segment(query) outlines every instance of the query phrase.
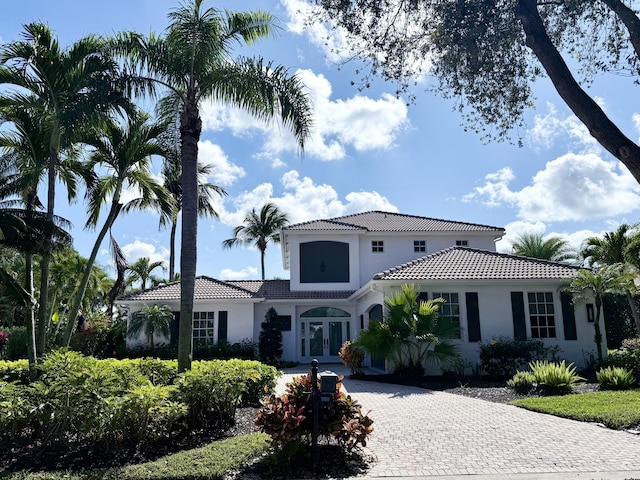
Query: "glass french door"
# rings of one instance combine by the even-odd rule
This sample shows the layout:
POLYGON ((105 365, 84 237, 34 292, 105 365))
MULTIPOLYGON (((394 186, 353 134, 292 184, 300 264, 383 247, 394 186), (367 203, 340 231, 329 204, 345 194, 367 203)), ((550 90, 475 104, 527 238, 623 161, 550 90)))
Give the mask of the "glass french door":
POLYGON ((301 322, 301 355, 303 359, 308 360, 316 359, 321 362, 336 362, 340 361, 338 353, 343 343, 347 338, 347 334, 348 322, 340 320, 329 320, 325 319, 309 320, 304 319, 306 320, 301 322))

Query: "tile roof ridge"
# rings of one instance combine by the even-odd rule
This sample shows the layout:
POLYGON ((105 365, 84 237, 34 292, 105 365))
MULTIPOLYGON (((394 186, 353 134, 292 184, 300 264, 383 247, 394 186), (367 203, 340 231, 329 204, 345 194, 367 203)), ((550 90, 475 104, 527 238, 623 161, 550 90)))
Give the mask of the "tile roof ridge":
POLYGON ((196 276, 196 279, 202 279, 206 280, 235 289, 240 290, 253 296, 255 293, 243 287, 234 284, 229 281, 217 279, 206 275, 196 276))
MULTIPOLYGON (((285 227, 283 227, 283 230, 287 230, 291 227, 299 227, 316 223, 320 222, 324 222, 332 224, 346 226, 350 227, 364 230, 368 230, 367 228, 360 225, 357 225, 352 223, 344 222, 336 220, 340 218, 345 218, 346 216, 342 217, 328 218, 309 220, 304 222, 293 224, 288 225, 285 227)), ((353 216, 352 214, 348 216, 353 216)))
POLYGON ((376 274, 371 279, 377 280, 381 279, 385 276, 404 269, 410 266, 417 265, 415 264, 424 263, 428 259, 437 257, 459 247, 449 247, 418 258, 390 268, 376 274))
POLYGON ((551 260, 541 259, 533 257, 521 256, 509 253, 470 248, 471 247, 454 247, 454 248, 478 252, 479 253, 484 253, 505 258, 511 258, 516 260, 527 261, 533 263, 538 263, 572 268, 578 270, 583 269, 587 268, 582 266, 577 265, 573 265, 561 262, 551 260))

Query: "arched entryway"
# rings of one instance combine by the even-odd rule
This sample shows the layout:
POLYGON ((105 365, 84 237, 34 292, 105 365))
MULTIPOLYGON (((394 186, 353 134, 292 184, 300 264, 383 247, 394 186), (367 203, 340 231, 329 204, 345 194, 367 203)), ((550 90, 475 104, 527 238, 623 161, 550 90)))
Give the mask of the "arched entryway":
POLYGON ((299 318, 300 332, 300 356, 302 361, 308 361, 315 359, 321 362, 340 362, 338 352, 345 341, 350 340, 350 328, 351 314, 343 309, 332 307, 316 307, 301 313, 299 318))

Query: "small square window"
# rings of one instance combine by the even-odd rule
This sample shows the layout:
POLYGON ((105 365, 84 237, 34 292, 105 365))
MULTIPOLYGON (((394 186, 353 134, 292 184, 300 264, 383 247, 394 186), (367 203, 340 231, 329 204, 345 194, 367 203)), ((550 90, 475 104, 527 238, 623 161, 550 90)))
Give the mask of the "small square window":
POLYGON ((372 252, 375 252, 380 253, 384 252, 384 242, 382 241, 372 241, 372 252))
POLYGON ((426 241, 424 240, 414 240, 413 242, 414 248, 414 252, 426 252, 426 241))
POLYGON ((468 246, 468 240, 456 240, 456 246, 468 246))

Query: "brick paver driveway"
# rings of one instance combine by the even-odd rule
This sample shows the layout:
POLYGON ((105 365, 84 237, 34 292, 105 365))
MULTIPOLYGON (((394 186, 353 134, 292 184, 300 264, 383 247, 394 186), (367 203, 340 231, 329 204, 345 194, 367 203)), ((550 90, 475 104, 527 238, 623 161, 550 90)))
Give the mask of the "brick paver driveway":
MULTIPOLYGON (((574 421, 528 411, 517 407, 440 392, 395 385, 346 379, 344 383, 347 392, 362 405, 364 411, 371 410, 375 430, 368 445, 378 459, 369 472, 368 477, 408 477, 446 475, 493 475, 530 474, 555 473, 576 474, 580 472, 636 472, 640 470, 640 437, 626 432, 610 430, 593 424, 574 421)), ((342 373, 347 373, 339 366, 331 364, 330 369, 342 373)))

